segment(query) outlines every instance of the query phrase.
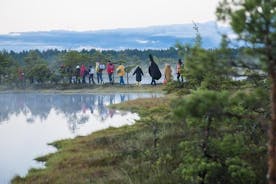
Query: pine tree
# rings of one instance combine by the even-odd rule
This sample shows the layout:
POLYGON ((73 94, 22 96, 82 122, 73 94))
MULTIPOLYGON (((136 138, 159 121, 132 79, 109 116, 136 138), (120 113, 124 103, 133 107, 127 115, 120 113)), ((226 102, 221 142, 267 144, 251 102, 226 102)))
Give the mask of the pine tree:
POLYGON ((268 179, 270 184, 276 184, 276 0, 222 0, 219 4, 217 10, 217 16, 219 20, 228 21, 233 29, 238 35, 240 39, 250 43, 253 47, 257 47, 256 51, 259 51, 261 56, 262 61, 266 64, 268 73, 271 81, 271 123, 269 132, 268 165, 268 179))

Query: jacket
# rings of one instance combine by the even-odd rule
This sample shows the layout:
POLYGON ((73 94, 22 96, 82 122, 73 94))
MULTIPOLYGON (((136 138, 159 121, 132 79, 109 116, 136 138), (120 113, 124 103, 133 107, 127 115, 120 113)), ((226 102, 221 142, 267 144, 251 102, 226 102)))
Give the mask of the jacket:
POLYGON ((164 70, 166 82, 169 82, 172 78, 172 73, 171 66, 170 65, 166 65, 165 68, 165 72, 164 70))
POLYGON ((112 63, 108 63, 107 66, 107 72, 108 74, 112 74, 114 71, 114 65, 112 63))
POLYGON ((136 80, 137 82, 141 82, 142 78, 143 74, 144 76, 142 69, 138 66, 135 70, 133 74, 134 76, 136 73, 136 80))
POLYGON ((120 76, 120 77, 125 75, 125 67, 122 65, 120 65, 118 66, 116 71, 117 71, 118 76, 120 76))

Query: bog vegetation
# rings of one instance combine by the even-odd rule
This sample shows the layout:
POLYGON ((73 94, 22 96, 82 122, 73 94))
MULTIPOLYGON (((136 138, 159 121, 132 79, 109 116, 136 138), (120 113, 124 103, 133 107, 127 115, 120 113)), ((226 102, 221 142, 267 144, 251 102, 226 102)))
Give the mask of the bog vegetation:
POLYGON ((275 110, 276 77, 275 72, 276 58, 275 54, 276 6, 275 1, 259 1, 251 0, 237 1, 223 0, 217 10, 219 20, 228 20, 239 37, 249 43, 250 47, 234 49, 228 47, 228 41, 226 36, 222 36, 221 49, 208 50, 201 48, 200 28, 195 27, 196 37, 194 45, 177 45, 176 49, 185 62, 181 72, 185 79, 185 83, 171 82, 167 84, 165 90, 168 94, 162 98, 153 100, 142 99, 117 105, 118 108, 139 112, 141 119, 134 126, 107 130, 85 137, 81 137, 74 140, 67 140, 54 143, 60 149, 58 153, 39 158, 39 160, 47 161, 47 169, 32 169, 26 178, 15 177, 12 183, 67 183, 73 181, 80 183, 174 183, 205 184, 222 183, 226 184, 247 183, 276 183, 275 160, 275 110), (270 99, 270 88, 272 94, 270 99))

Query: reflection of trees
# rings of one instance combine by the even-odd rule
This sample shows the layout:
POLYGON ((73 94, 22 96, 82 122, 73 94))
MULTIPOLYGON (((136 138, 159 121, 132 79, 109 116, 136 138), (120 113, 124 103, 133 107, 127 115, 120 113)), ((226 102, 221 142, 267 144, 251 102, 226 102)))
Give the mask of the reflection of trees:
POLYGON ((11 115, 17 115, 22 112, 26 118, 26 122, 32 123, 37 117, 41 120, 45 120, 53 108, 58 114, 63 114, 66 119, 68 123, 68 127, 74 132, 77 128, 79 124, 83 124, 89 121, 89 115, 94 114, 94 116, 98 116, 98 120, 105 120, 108 116, 112 117, 114 115, 115 111, 107 109, 105 105, 108 104, 113 104, 117 102, 122 102, 133 98, 133 96, 128 94, 114 94, 106 95, 84 94, 63 94, 65 95, 57 94, 44 94, 36 93, 32 94, 0 94, 0 124, 4 121, 8 121, 11 115))
POLYGON ((37 96, 38 95, 24 94, 1 94, 0 97, 0 104, 1 102, 0 111, 0 122, 7 120, 9 120, 9 118, 11 114, 15 114, 17 115, 22 112, 26 117, 30 112, 31 116, 32 117, 28 117, 28 122, 32 122, 34 118, 39 117, 41 120, 46 119, 50 111, 52 106, 51 103, 51 98, 47 97, 48 98, 44 98, 43 95, 37 96))

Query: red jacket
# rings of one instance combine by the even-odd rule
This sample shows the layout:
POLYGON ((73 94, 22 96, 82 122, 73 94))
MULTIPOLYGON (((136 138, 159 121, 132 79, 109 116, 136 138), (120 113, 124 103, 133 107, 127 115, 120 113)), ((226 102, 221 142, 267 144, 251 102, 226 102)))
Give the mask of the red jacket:
POLYGON ((82 78, 85 74, 86 68, 83 64, 80 69, 80 75, 82 78))
POLYGON ((114 64, 110 63, 109 63, 107 65, 107 73, 110 74, 114 72, 114 67, 115 69, 114 64))

